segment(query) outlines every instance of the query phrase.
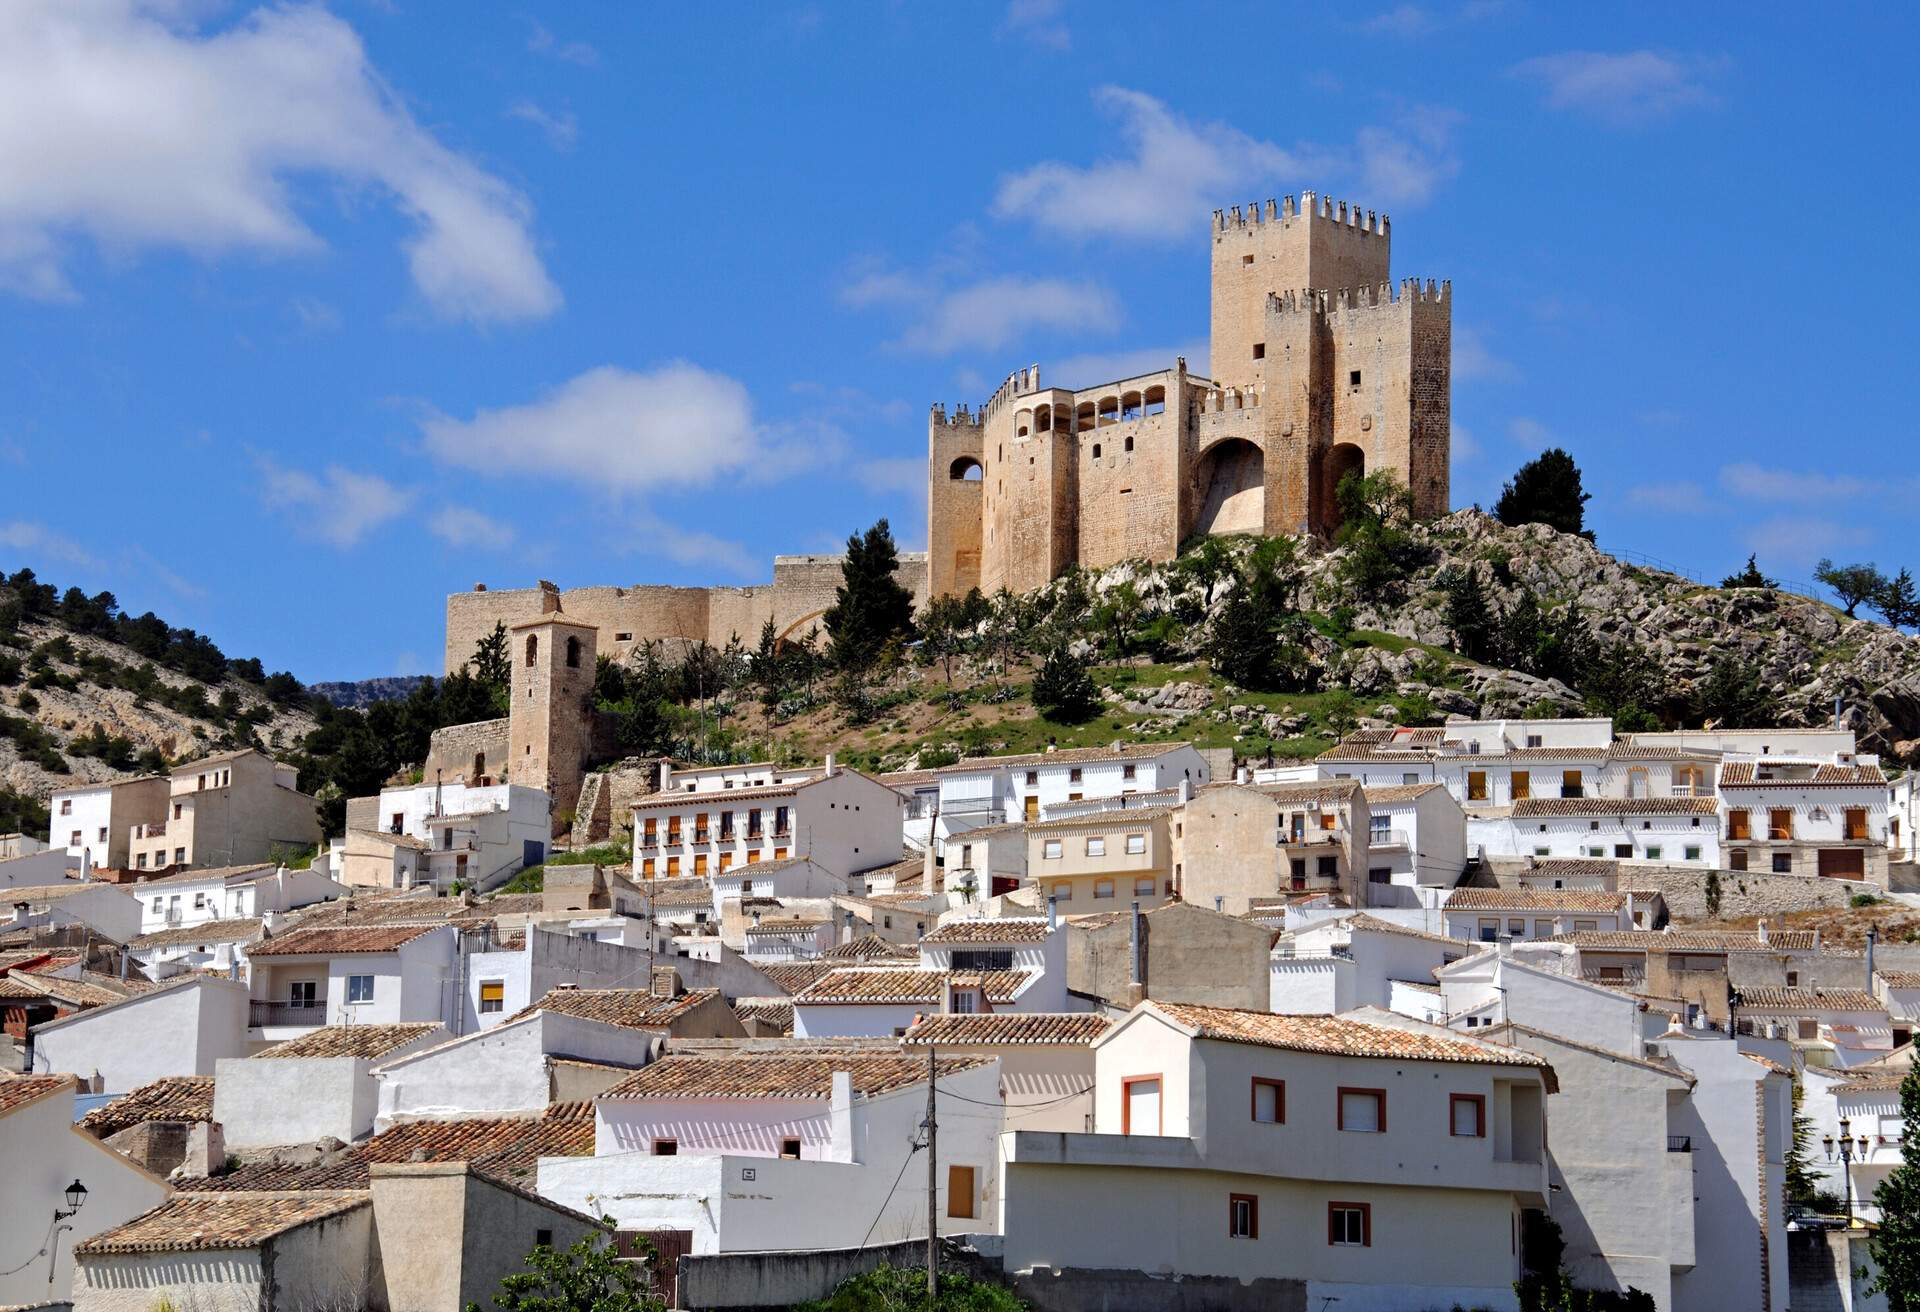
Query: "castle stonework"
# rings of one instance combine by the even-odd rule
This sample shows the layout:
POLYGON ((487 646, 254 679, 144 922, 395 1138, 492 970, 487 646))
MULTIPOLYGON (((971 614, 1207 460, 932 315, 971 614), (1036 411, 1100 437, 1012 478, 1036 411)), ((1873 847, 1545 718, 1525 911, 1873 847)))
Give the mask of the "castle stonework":
POLYGON ((1211 379, 1188 373, 1184 359, 1169 369, 1080 390, 1042 387, 1038 366, 1017 371, 978 410, 933 408, 929 425, 929 590, 934 594, 1035 589, 1075 564, 1096 569, 1130 558, 1168 560, 1192 537, 1217 533, 1330 534, 1339 526, 1335 490, 1345 474, 1392 470, 1411 491, 1415 516, 1432 519, 1449 511, 1451 285, 1390 280, 1387 218, 1304 193, 1297 208, 1293 198, 1215 213, 1212 228, 1211 379))
POLYGON ((511 673, 507 774, 513 783, 546 791, 550 795, 554 817, 570 817, 577 803, 591 746, 591 703, 596 671, 596 627, 556 611, 511 627, 509 646, 511 673))

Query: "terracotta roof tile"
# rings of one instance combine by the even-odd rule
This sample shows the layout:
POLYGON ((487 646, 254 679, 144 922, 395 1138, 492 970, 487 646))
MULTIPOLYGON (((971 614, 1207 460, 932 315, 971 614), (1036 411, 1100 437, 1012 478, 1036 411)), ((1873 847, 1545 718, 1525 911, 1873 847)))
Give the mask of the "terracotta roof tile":
POLYGON ((1502 910, 1549 910, 1579 912, 1619 912, 1625 908, 1627 894, 1594 890, 1489 888, 1468 887, 1455 889, 1443 908, 1447 911, 1502 910))
POLYGON ((786 1035, 791 1035, 793 1028, 793 1006, 790 999, 740 999, 733 1004, 733 1010, 742 1023, 754 1022, 771 1027, 786 1035))
POLYGON ((1718 781, 1720 787, 1741 787, 1787 789, 1811 787, 1884 787, 1887 781, 1885 774, 1877 765, 1845 765, 1825 763, 1816 766, 1810 777, 1761 779, 1758 774, 1755 761, 1727 761, 1722 764, 1718 781))
POLYGON ((1083 814, 1027 823, 1025 827, 1027 834, 1059 832, 1085 828, 1117 829, 1138 826, 1143 828, 1174 813, 1179 807, 1118 807, 1112 809, 1088 812, 1083 814))
MULTIPOLYGON (((841 968, 821 977, 794 998, 796 1005, 825 1005, 890 1003, 901 1004, 918 1003, 940 1003, 949 972, 927 970, 870 968, 841 968)), ((1010 1003, 1031 976, 1031 971, 968 972, 969 978, 977 979, 991 1002, 1010 1003)))
POLYGON ((719 989, 695 989, 671 998, 660 997, 647 989, 591 989, 563 988, 552 990, 511 1019, 517 1019, 542 1010, 621 1027, 648 1030, 668 1028, 677 1020, 720 996, 719 989))
MULTIPOLYGON (((856 1096, 868 1097, 924 1083, 927 1064, 918 1057, 867 1055, 850 1053, 831 1056, 756 1055, 736 1057, 666 1056, 601 1094, 601 1099, 829 1098, 835 1071, 849 1072, 856 1096)), ((938 1074, 945 1075, 979 1066, 987 1058, 951 1058, 938 1062, 938 1074)))
POLYGON ((137 896, 154 887, 169 887, 211 882, 230 884, 251 882, 277 874, 277 867, 269 862, 257 864, 194 868, 163 876, 139 880, 121 887, 137 896))
POLYGON ((142 935, 132 940, 127 946, 136 950, 140 949, 210 943, 248 942, 259 936, 264 922, 259 918, 235 918, 204 922, 197 925, 171 928, 142 935))
POLYGON ((1879 969, 1875 972, 1878 977, 1888 988, 1920 988, 1920 971, 1879 969))
POLYGON ((829 922, 822 918, 791 917, 778 919, 764 919, 747 927, 744 933, 749 936, 762 935, 769 936, 811 933, 829 922))
POLYGON ((1717 801, 1711 797, 1656 797, 1634 798, 1581 797, 1577 798, 1523 798, 1512 803, 1511 816, 1516 819, 1551 817, 1610 817, 1624 815, 1717 815, 1717 801))
POLYGON ((1045 918, 985 918, 954 920, 940 925, 922 937, 921 943, 931 945, 962 944, 1045 943, 1052 932, 1045 918))
POLYGON ((1444 791, 1444 785, 1436 781, 1410 785, 1372 786, 1364 788, 1364 795, 1369 804, 1391 804, 1416 800, 1438 789, 1444 791))
POLYGON ((254 944, 247 953, 250 958, 303 954, 330 955, 389 953, 433 930, 435 925, 388 925, 383 926, 298 928, 254 944))
POLYGON ((287 1059, 352 1057, 366 1059, 378 1058, 443 1030, 437 1022, 374 1024, 323 1027, 288 1041, 276 1044, 254 1055, 254 1059, 287 1059))
POLYGON ((161 1079, 140 1087, 88 1113, 80 1122, 80 1126, 102 1139, 134 1125, 156 1121, 207 1122, 213 1119, 214 1078, 210 1076, 174 1076, 161 1079))
POLYGON ((834 946, 821 953, 823 959, 856 961, 917 959, 918 953, 913 948, 892 944, 872 934, 864 934, 845 943, 834 946))
POLYGON ((1463 941, 1439 934, 1430 933, 1364 913, 1358 913, 1346 919, 1346 924, 1352 929, 1416 938, 1457 949, 1473 946, 1463 941))
POLYGON ((202 1251, 251 1247, 305 1224, 371 1205, 367 1194, 294 1197, 241 1193, 216 1195, 178 1194, 154 1210, 75 1245, 75 1255, 94 1255, 202 1251))
POLYGON ((1818 932, 1811 930, 1773 930, 1765 943, 1752 933, 1688 930, 1656 931, 1631 931, 1585 931, 1555 936, 1554 941, 1567 942, 1585 950, 1615 951, 1620 950, 1671 952, 1810 952, 1818 948, 1818 932))
POLYGON ((823 977, 843 967, 834 962, 822 961, 763 965, 755 967, 779 988, 791 995, 797 994, 823 977))
POLYGON ((1772 987, 1738 989, 1742 1010, 1773 1010, 1799 1012, 1828 1011, 1885 1012, 1884 1004, 1867 992, 1857 989, 1803 989, 1772 987))
POLYGON ((1095 747, 1057 749, 1050 752, 967 758, 950 765, 927 770, 881 775, 881 781, 894 786, 952 774, 964 774, 999 768, 1027 768, 1115 761, 1135 763, 1158 758, 1191 746, 1189 742, 1166 743, 1125 743, 1095 747))
POLYGON ((1202 1038, 1334 1055, 1540 1067, 1548 1064, 1535 1054, 1427 1032, 1323 1015, 1285 1015, 1149 1001, 1149 1005, 1202 1038))
POLYGON ((915 1024, 902 1039, 903 1044, 980 1045, 1085 1046, 1102 1036, 1115 1022, 1098 1013, 1010 1013, 946 1014, 928 1017, 915 1024))
POLYGON ((573 1114, 507 1118, 473 1118, 403 1122, 341 1154, 335 1161, 312 1166, 252 1165, 190 1184, 197 1193, 278 1190, 366 1189, 370 1164, 465 1161, 482 1174, 523 1182, 540 1156, 591 1156, 594 1151, 594 1123, 590 1104, 557 1104, 547 1110, 566 1109, 573 1114))
POLYGON ((17 1076, 0 1079, 0 1116, 51 1094, 64 1087, 73 1087, 76 1083, 73 1076, 66 1075, 49 1075, 45 1076, 17 1076))

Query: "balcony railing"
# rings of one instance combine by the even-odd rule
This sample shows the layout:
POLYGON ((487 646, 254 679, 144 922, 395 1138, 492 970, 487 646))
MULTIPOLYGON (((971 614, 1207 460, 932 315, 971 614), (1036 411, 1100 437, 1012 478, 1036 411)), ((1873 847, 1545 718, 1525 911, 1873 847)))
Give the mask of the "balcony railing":
POLYGON ((706 828, 696 828, 693 832, 693 843, 705 845, 711 841, 711 831, 706 828))
POLYGON ((1369 829, 1369 845, 1377 848, 1388 847, 1411 847, 1410 836, 1406 830, 1389 828, 1369 829))
POLYGON ((146 823, 133 826, 132 837, 136 839, 164 837, 167 831, 167 823, 162 821, 157 823, 146 823))
POLYGON ((310 1000, 294 999, 275 1001, 254 1000, 250 1002, 250 1023, 254 1026, 322 1026, 325 1022, 327 1000, 324 995, 310 1000))
POLYGON ((643 832, 639 840, 639 846, 645 849, 658 848, 660 841, 658 832, 643 832))
POLYGON ((1666 1140, 1668 1153, 1691 1153, 1691 1141, 1690 1136, 1682 1135, 1669 1135, 1666 1140))
POLYGON ((1580 971, 1580 978, 1589 982, 1612 985, 1644 985, 1646 978, 1645 967, 1589 967, 1580 971))

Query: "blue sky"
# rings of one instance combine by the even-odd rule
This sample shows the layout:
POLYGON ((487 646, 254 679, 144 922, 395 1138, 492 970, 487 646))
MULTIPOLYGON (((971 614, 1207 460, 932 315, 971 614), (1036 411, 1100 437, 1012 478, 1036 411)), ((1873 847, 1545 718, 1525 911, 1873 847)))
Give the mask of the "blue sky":
POLYGON ((1903 10, 1627 6, 1593 18, 1545 4, 1276 5, 706 5, 389 3, 256 7, 191 0, 13 0, 0 14, 0 564, 116 595, 311 680, 437 670, 444 593, 472 585, 762 581, 775 551, 827 550, 884 513, 908 546, 922 541, 926 406, 979 401, 1013 368, 1035 361, 1070 385, 1206 352, 1208 215, 1213 208, 1311 188, 1392 215, 1395 272, 1455 282, 1454 503, 1490 502, 1519 462, 1558 442, 1586 469, 1598 538, 1716 578, 1754 550, 1772 573, 1805 579, 1819 555, 1920 565, 1903 512, 1920 501, 1907 397, 1917 329, 1903 298, 1913 194, 1915 20, 1903 10))

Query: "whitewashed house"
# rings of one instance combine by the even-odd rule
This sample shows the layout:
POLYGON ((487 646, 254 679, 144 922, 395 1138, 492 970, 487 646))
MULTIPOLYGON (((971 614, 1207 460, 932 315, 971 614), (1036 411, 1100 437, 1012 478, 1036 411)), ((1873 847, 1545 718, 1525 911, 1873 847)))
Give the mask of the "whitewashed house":
POLYGON ((170 782, 166 776, 150 775, 85 784, 53 790, 49 799, 50 827, 49 841, 53 849, 84 858, 89 867, 129 868, 129 833, 135 826, 162 825, 167 816, 170 782))
POLYGON ((1452 889, 1465 868, 1467 853, 1466 815, 1457 799, 1435 780, 1422 783, 1374 786, 1364 789, 1367 817, 1367 904, 1374 906, 1418 906, 1426 904, 1419 891, 1452 889))
POLYGON ((214 1120, 221 1125, 228 1150, 311 1143, 329 1137, 350 1143, 372 1133, 381 1094, 373 1069, 408 1052, 445 1040, 449 1033, 438 1022, 401 1024, 370 1023, 330 1026, 269 1047, 249 1057, 220 1059, 215 1066, 214 1120))
POLYGON ((115 943, 127 943, 141 934, 141 905, 120 886, 109 883, 69 879, 57 883, 0 888, 0 905, 11 909, 11 919, 0 923, 0 931, 81 929, 115 943))
POLYGON ((1467 825, 1469 846, 1479 855, 1492 858, 1526 856, 1548 859, 1608 858, 1715 868, 1722 862, 1718 805, 1712 797, 1628 797, 1531 798, 1469 814, 1467 825))
POLYGON ((343 896, 350 890, 325 875, 311 870, 293 870, 268 864, 235 867, 197 869, 120 886, 140 902, 142 934, 238 918, 256 918, 275 911, 286 912, 343 896))
MULTIPOLYGON (((570 1207, 611 1214, 620 1230, 686 1230, 694 1253, 855 1248, 875 1234, 897 1239, 927 1234, 926 1191, 897 1189, 926 1109, 928 1064, 920 1055, 839 1054, 665 1057, 597 1097, 594 1157, 541 1160, 538 1193, 570 1207)), ((939 1131, 938 1227, 941 1233, 992 1232, 998 1210, 999 1071, 995 1060, 971 1056, 940 1059, 937 1091, 955 1099, 939 1131)))
POLYGON ((806 857, 791 857, 781 860, 735 865, 711 873, 707 886, 711 896, 710 908, 713 921, 718 922, 726 916, 729 904, 737 905, 751 899, 790 900, 828 898, 848 892, 848 881, 806 857))
POLYGON ((1271 953, 1270 1010, 1283 1014, 1333 1014, 1368 1005, 1385 1008, 1424 1019, 1436 1000, 1435 970, 1474 951, 1468 944, 1363 913, 1329 918, 1293 934, 1271 953))
POLYGON ((1344 1017, 1283 1016, 1148 1001, 1095 1041, 1095 1133, 1012 1131, 1001 1141, 1004 1186, 1001 1225, 1007 1270, 1166 1273, 1236 1279, 1312 1308, 1334 1299, 1343 1308, 1462 1306, 1512 1309, 1519 1261, 1514 1239, 1521 1209, 1546 1205, 1546 1097, 1555 1085, 1544 1060, 1372 1010, 1344 1017))
POLYGON ((1888 784, 1876 758, 1845 754, 1823 760, 1730 756, 1721 762, 1717 781, 1729 868, 1822 876, 1886 884, 1889 836, 1888 784))
POLYGON ((1889 1173, 1905 1161, 1904 1122, 1901 1114, 1899 1090, 1907 1070, 1878 1068, 1852 1072, 1808 1067, 1803 1072, 1801 1113, 1809 1122, 1807 1164, 1824 1189, 1845 1200, 1849 1195, 1849 1174, 1853 1217, 1878 1223, 1882 1212, 1874 1195, 1889 1173), (1841 1119, 1846 1119, 1845 1136, 1850 1142, 1850 1162, 1840 1159, 1841 1119))
POLYGON ((757 912, 744 931, 744 956, 753 964, 817 960, 834 945, 834 929, 831 919, 823 915, 781 914, 763 918, 757 912))
POLYGON ((1026 995, 1043 977, 1037 972, 1016 970, 994 971, 945 971, 921 969, 910 963, 903 966, 873 965, 831 970, 793 995, 795 1038, 903 1036, 922 1016, 943 1012, 1002 1012, 1064 1010, 1060 1005, 1048 1009, 1027 1004, 1026 995))
POLYGON ((944 1056, 989 1057, 999 1062, 1000 1094, 1008 1129, 1083 1132, 1093 1130, 1095 1067, 1091 1045, 1116 1022, 1101 1013, 947 1013, 923 1018, 900 1039, 903 1049, 914 1054, 932 1048, 944 1056))
POLYGON ((149 980, 161 981, 186 972, 212 972, 244 979, 246 967, 245 946, 262 936, 265 921, 260 917, 242 917, 202 922, 193 925, 142 934, 127 945, 127 953, 149 980))
POLYGON ((1542 940, 1569 933, 1630 930, 1636 927, 1634 893, 1568 889, 1544 889, 1467 887, 1455 890, 1442 908, 1448 936, 1458 940, 1491 944, 1505 937, 1516 941, 1542 940))
POLYGON ((1883 1001, 1859 988, 1783 987, 1740 987, 1737 1028, 1742 1035, 1786 1039, 1793 1047, 1803 1065, 1845 1069, 1872 1062, 1889 1054, 1894 1047, 1891 1020, 1883 1001))
POLYGON ((245 1055, 248 1049, 248 986, 241 982, 196 974, 101 1006, 80 1010, 37 1026, 33 1034, 33 1061, 35 1072, 73 1074, 88 1080, 95 1093, 123 1094, 168 1076, 211 1075, 220 1059, 245 1055))
POLYGON ((1020 994, 1020 1011, 1067 1011, 1067 930, 1057 919, 1042 917, 971 917, 946 919, 919 940, 920 966, 924 970, 969 974, 1010 971, 1027 973, 1036 977, 1020 994))
POLYGON ((856 872, 898 861, 902 853, 900 796, 863 773, 837 766, 830 758, 819 773, 797 778, 781 773, 780 781, 737 787, 680 787, 686 776, 674 775, 660 792, 640 799, 633 808, 634 872, 636 880, 715 875, 738 866, 806 857, 842 881, 856 872))
POLYGON ((290 1038, 321 1026, 450 1021, 460 1005, 457 928, 445 923, 434 925, 319 926, 295 929, 257 941, 249 948, 252 1037, 264 1042, 290 1038))

